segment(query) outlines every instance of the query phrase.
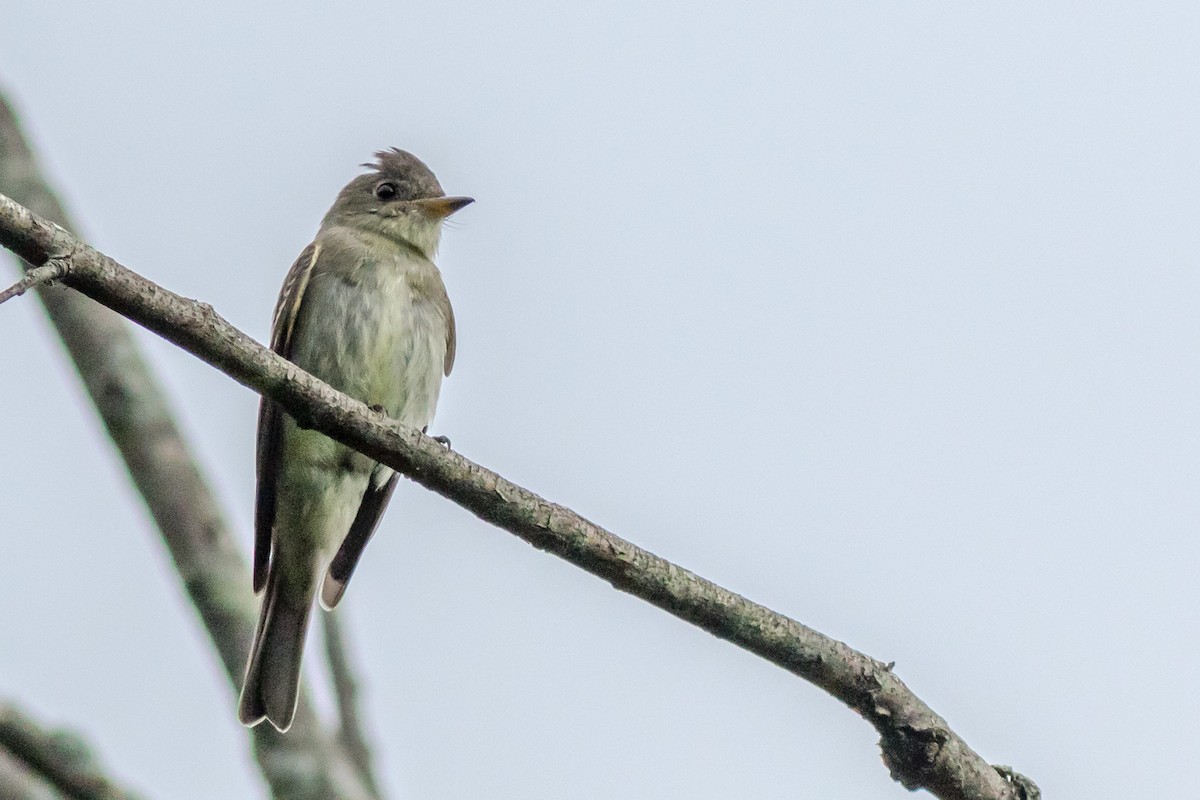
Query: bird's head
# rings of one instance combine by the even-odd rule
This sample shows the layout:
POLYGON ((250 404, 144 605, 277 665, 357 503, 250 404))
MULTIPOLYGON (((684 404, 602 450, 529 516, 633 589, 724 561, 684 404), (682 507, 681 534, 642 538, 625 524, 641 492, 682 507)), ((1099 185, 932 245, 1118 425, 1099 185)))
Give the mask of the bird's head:
POLYGON ((322 226, 339 225, 368 230, 381 235, 406 242, 431 259, 439 243, 442 221, 474 200, 468 197, 447 197, 431 170, 418 158, 403 150, 393 148, 375 153, 377 162, 364 164, 370 171, 355 178, 343 188, 323 221, 322 226))

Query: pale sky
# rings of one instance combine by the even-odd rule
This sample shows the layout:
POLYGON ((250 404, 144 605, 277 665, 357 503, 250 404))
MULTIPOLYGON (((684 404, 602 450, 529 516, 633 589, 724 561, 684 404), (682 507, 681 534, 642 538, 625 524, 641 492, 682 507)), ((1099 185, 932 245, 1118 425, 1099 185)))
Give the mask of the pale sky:
MULTIPOLYGON (((459 323, 459 352, 433 428, 467 456, 661 555, 887 662, 985 758, 1029 774, 1050 798, 1182 797, 1195 790, 1200 528, 1200 271, 1200 5, 1180 4, 696 3, 207 3, 202 6, 13 0, 0 27, 0 82, 19 108, 45 167, 92 244, 176 292, 204 300, 256 338, 265 339, 278 286, 338 190, 379 147, 400 146, 426 159, 448 192, 478 198, 445 233, 440 262, 459 323)), ((899 798, 867 724, 820 690, 528 546, 415 485, 402 485, 343 602, 363 677, 365 713, 390 798, 899 798)), ((95 742, 111 771, 150 800, 262 795, 233 697, 151 525, 31 296, 0 308, 3 542, 0 564, 0 693, 95 742)), ((256 396, 189 356, 139 333, 243 543, 250 546, 256 396)))

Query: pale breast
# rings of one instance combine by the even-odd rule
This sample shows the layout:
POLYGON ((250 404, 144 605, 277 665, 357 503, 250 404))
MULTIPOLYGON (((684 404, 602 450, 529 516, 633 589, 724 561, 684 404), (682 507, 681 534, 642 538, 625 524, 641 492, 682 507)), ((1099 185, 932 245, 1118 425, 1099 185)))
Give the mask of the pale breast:
POLYGON ((306 292, 303 314, 292 354, 295 363, 349 395, 370 405, 381 405, 388 415, 412 427, 423 428, 433 420, 441 383, 446 344, 446 323, 436 305, 418 289, 432 278, 440 281, 434 266, 419 256, 405 251, 382 256, 369 252, 355 270, 335 273, 324 270, 314 273, 306 292))

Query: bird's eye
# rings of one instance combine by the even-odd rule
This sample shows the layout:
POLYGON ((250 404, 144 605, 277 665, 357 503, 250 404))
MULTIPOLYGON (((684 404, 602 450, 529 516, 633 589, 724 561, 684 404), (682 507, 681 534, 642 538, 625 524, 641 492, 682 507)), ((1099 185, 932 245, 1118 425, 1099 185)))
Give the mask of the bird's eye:
POLYGON ((395 183, 389 182, 382 182, 375 187, 374 194, 379 200, 389 200, 394 198, 398 193, 398 189, 395 183))

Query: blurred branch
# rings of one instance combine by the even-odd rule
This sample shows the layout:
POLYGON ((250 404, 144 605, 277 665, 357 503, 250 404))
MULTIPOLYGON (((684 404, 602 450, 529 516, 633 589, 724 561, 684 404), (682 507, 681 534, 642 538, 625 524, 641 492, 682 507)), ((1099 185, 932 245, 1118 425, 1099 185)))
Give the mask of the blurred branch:
MULTIPOLYGON (((179 576, 220 657, 235 694, 240 685, 256 620, 257 605, 252 594, 249 570, 169 408, 165 394, 142 356, 127 324, 116 314, 66 287, 40 285, 39 296, 134 483, 156 523, 179 576)), ((264 725, 253 730, 254 750, 259 766, 277 798, 359 798, 367 796, 336 744, 328 736, 303 692, 295 723, 287 737, 264 725)), ((67 213, 44 181, 11 107, 0 95, 0 189, 43 216, 67 226, 67 213)), ((28 263, 27 277, 37 272, 28 263)), ((47 260, 37 256, 35 267, 47 260)))
POLYGON ((0 747, 0 796, 8 800, 65 800, 67 799, 27 765, 4 749, 0 747))
POLYGON ((72 800, 136 800, 136 795, 122 789, 105 774, 97 758, 87 744, 74 733, 62 731, 46 732, 11 704, 0 703, 0 797, 65 798, 72 800))
POLYGON ((324 643, 334 689, 339 718, 338 738, 348 757, 355 765, 363 782, 377 800, 381 797, 373 775, 371 750, 365 738, 365 730, 358 711, 358 682, 347 656, 348 651, 341 623, 341 612, 334 610, 322 615, 324 643))
POLYGON ((552 503, 453 452, 418 431, 401 426, 337 391, 265 348, 228 323, 208 305, 185 299, 143 278, 0 195, 0 243, 37 265, 59 253, 71 264, 63 282, 155 332, 279 404, 303 426, 316 429, 393 468, 482 518, 654 605, 717 636, 734 643, 821 687, 867 719, 880 732, 883 757, 894 779, 909 789, 924 788, 944 800, 1020 800, 1019 789, 980 757, 882 663, 789 618, 727 590, 614 535, 567 508, 552 503))

